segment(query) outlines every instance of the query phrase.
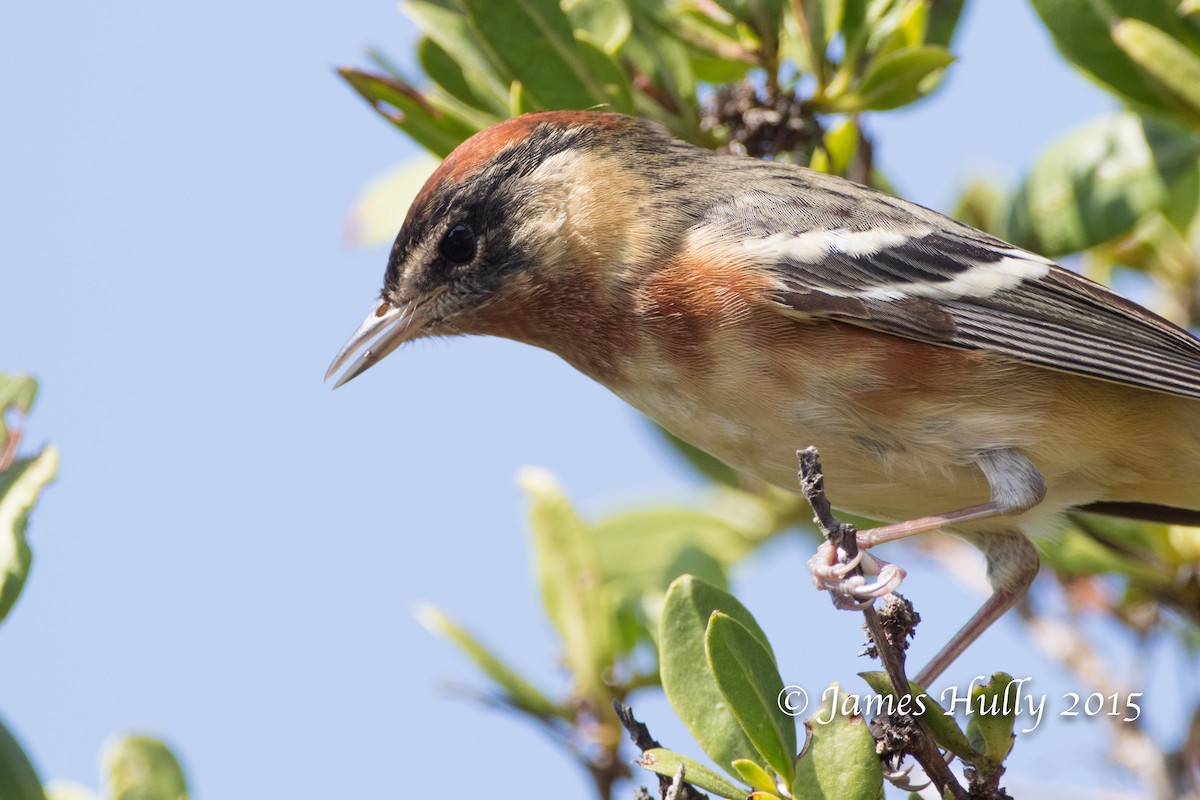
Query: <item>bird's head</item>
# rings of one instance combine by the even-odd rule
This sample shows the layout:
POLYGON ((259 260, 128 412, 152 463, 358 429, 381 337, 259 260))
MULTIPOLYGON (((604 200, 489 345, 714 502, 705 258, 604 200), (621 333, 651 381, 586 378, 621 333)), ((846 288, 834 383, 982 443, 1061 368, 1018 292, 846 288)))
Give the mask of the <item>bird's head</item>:
POLYGON ((662 197, 656 197, 651 162, 661 161, 676 146, 663 132, 635 118, 598 112, 542 112, 514 118, 477 133, 452 152, 427 181, 410 208, 390 253, 380 299, 331 363, 327 379, 360 350, 366 349, 338 380, 337 387, 362 373, 406 341, 427 336, 473 333, 500 335, 552 349, 569 331, 551 329, 566 322, 584 340, 590 315, 601 315, 622 297, 619 287, 630 269, 649 262, 671 242, 660 221, 684 213, 682 208, 661 209, 662 197))

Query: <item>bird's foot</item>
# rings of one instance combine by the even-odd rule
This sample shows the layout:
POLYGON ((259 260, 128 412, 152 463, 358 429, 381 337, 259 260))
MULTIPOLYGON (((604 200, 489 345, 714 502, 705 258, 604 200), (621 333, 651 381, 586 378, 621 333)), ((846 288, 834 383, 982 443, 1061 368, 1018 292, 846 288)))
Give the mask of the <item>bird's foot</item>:
POLYGON ((847 610, 860 610, 871 605, 874 601, 895 591, 901 584, 906 574, 901 567, 878 558, 861 549, 854 558, 842 564, 836 547, 825 541, 809 561, 808 566, 817 589, 829 592, 836 608, 847 610), (863 575, 848 574, 861 564, 863 575), (875 576, 876 581, 868 582, 865 576, 875 576))

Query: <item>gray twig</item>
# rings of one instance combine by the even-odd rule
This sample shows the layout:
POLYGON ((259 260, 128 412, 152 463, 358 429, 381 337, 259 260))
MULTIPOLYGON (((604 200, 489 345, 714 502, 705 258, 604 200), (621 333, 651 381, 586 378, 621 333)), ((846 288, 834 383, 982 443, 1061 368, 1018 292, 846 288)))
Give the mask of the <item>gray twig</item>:
MULTIPOLYGON (((814 510, 814 521, 827 541, 836 548, 842 563, 848 563, 858 555, 857 528, 837 519, 825 493, 824 478, 816 448, 810 447, 797 452, 799 463, 799 480, 802 492, 814 510)), ((943 797, 948 789, 957 800, 966 800, 967 794, 951 772, 931 733, 920 719, 912 718, 913 725, 904 724, 905 751, 921 765, 943 797)), ((891 636, 872 605, 862 609, 871 645, 883 665, 898 699, 911 695, 908 678, 905 673, 904 636, 897 643, 895 635, 891 636)), ((862 575, 861 566, 856 566, 851 574, 862 575)))

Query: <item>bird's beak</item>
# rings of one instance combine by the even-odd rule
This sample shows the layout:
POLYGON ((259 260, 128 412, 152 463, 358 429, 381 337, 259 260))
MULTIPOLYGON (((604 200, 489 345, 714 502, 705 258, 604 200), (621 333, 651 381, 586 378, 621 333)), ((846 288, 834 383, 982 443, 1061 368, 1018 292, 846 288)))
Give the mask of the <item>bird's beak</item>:
POLYGON ((424 302, 413 302, 399 307, 386 300, 381 300, 335 356, 325 376, 326 381, 358 351, 370 342, 370 346, 358 357, 336 382, 333 388, 337 388, 364 372, 405 342, 420 335, 427 321, 424 302), (382 332, 375 341, 370 340, 382 332))

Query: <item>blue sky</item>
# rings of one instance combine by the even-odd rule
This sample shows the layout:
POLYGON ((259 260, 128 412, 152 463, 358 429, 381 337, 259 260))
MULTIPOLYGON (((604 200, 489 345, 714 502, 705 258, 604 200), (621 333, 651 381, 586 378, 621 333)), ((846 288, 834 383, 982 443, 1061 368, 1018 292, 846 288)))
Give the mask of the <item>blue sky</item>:
MULTIPOLYGON (((0 315, 1 371, 36 373, 43 390, 27 439, 61 447, 62 471, 31 522, 35 569, 16 611, 0 630, 0 712, 24 740, 44 776, 96 784, 96 754, 109 733, 132 729, 162 735, 179 749, 197 798, 379 796, 437 787, 447 796, 466 796, 486 786, 513 798, 530 782, 568 796, 583 792, 583 778, 537 731, 456 698, 443 684, 480 685, 463 658, 412 620, 414 603, 431 601, 474 629, 550 689, 561 691, 553 644, 533 589, 515 472, 526 464, 548 467, 589 514, 669 497, 690 503, 697 487, 633 410, 546 353, 494 339, 417 343, 336 394, 320 381, 331 356, 361 319, 379 286, 385 252, 348 250, 341 239, 345 216, 363 184, 416 151, 334 77, 337 64, 364 64, 367 45, 409 64, 415 32, 391 2, 46 3, 29 1, 0 4, 0 94, 5 109, 0 157, 0 264, 6 302, 0 315)), ((968 175, 985 171, 1012 183, 1042 147, 1111 102, 1061 63, 1025 3, 976 3, 969 7, 957 47, 963 55, 940 94, 915 109, 872 119, 881 164, 908 198, 945 209, 968 175)), ((775 642, 786 681, 818 688, 859 671, 857 626, 807 587, 805 546, 793 540, 769 547, 738 571, 738 590, 775 642)), ((1104 735, 1099 722, 1053 723, 1018 748, 1011 772, 1064 781, 1063 762, 1093 766, 1104 735)), ((908 592, 926 616, 914 658, 924 660, 979 600, 912 556, 908 592)), ((949 681, 1001 666, 1057 692, 1078 688, 1024 645, 1016 623, 1004 623, 961 660, 949 681)), ((649 698, 637 708, 660 738, 685 750, 690 746, 662 701, 649 698)))

